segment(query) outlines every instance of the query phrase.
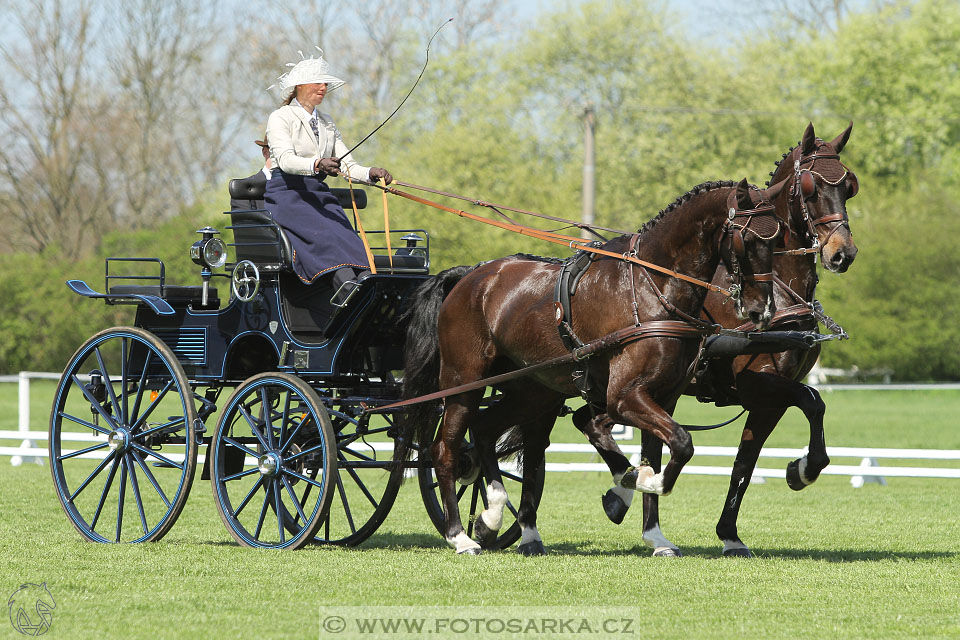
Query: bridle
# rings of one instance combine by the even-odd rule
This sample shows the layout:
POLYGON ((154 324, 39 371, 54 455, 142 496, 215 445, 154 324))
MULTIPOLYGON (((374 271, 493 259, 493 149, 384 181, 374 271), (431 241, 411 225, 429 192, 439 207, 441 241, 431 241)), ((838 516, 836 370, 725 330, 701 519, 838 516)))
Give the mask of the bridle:
POLYGON ((732 252, 731 261, 728 271, 735 282, 734 286, 739 294, 743 281, 764 282, 773 282, 774 275, 772 271, 765 273, 747 273, 739 266, 746 256, 744 234, 752 234, 761 241, 767 242, 777 237, 781 230, 781 222, 775 213, 775 206, 770 201, 762 200, 751 209, 737 209, 736 192, 731 192, 727 198, 728 216, 724 222, 718 243, 722 245, 725 237, 730 237, 732 252))
POLYGON ((858 181, 855 174, 841 162, 837 153, 821 153, 815 151, 807 156, 802 156, 794 162, 794 182, 789 195, 790 210, 795 200, 799 200, 802 219, 806 226, 806 236, 811 246, 798 249, 777 251, 778 255, 805 255, 814 254, 815 258, 822 257, 822 250, 828 243, 833 234, 843 227, 850 231, 848 215, 846 211, 828 214, 815 219, 811 216, 807 203, 816 198, 818 191, 816 176, 825 183, 832 186, 839 185, 848 179, 852 179, 852 192, 846 199, 854 197, 858 191, 858 181), (813 169, 817 159, 836 159, 845 170, 839 179, 831 181, 813 169), (835 223, 822 244, 819 240, 817 226, 835 223), (803 167, 809 163, 808 168, 803 167))
MULTIPOLYGON (((764 242, 774 239, 780 231, 782 222, 776 215, 774 203, 763 199, 751 209, 739 209, 735 189, 727 197, 728 216, 724 221, 717 239, 718 254, 723 255, 722 246, 726 238, 730 238, 732 253, 728 272, 733 282, 728 289, 720 289, 739 307, 741 303, 742 287, 743 281, 764 282, 774 282, 774 272, 760 273, 745 273, 740 264, 746 257, 744 234, 752 234, 764 242)), ((651 277, 648 269, 639 269, 664 308, 688 323, 702 329, 716 328, 714 324, 704 322, 679 309, 669 301, 651 277)), ((633 310, 635 322, 640 325, 638 313, 639 304, 636 298, 636 287, 634 279, 635 268, 629 264, 631 289, 634 293, 633 310)), ((634 234, 631 240, 630 251, 624 254, 625 258, 629 256, 636 260, 638 242, 641 234, 634 234)), ((710 290, 718 290, 717 286, 710 283, 710 290)), ((705 282, 693 281, 693 283, 703 286, 705 282)))

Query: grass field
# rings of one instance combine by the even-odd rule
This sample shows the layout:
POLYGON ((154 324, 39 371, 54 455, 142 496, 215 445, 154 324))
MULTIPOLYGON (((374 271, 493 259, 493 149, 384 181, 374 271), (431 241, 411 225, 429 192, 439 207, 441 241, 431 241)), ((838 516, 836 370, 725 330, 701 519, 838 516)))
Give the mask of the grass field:
MULTIPOLYGON (((206 637, 379 637, 375 633, 331 635, 321 629, 321 616, 361 605, 374 617, 378 606, 399 605, 427 614, 434 605, 455 607, 465 615, 572 615, 578 611, 634 620, 629 632, 599 637, 734 638, 903 638, 960 637, 960 486, 955 480, 889 479, 889 485, 851 489, 848 478, 827 476, 798 494, 777 479, 750 487, 742 509, 739 532, 758 557, 750 560, 724 559, 713 531, 727 485, 725 478, 682 475, 674 493, 660 501, 663 531, 686 552, 680 560, 651 558, 639 538, 640 510, 636 507, 618 528, 602 515, 599 496, 610 485, 607 473, 548 474, 539 523, 549 556, 525 559, 510 551, 460 558, 447 548, 426 517, 415 483, 408 483, 380 531, 358 549, 311 547, 295 552, 259 552, 237 547, 217 516, 208 482, 197 480, 187 506, 173 530, 159 543, 133 546, 95 545, 83 542, 62 513, 45 465, 12 466, 0 457, 0 597, 12 593, 23 583, 46 583, 57 604, 48 637, 155 638, 206 637)), ((828 395, 827 445, 960 449, 960 392, 837 392, 828 395)), ((807 432, 801 415, 791 410, 768 446, 804 447, 807 432)), ((677 415, 684 422, 714 422, 735 412, 683 403, 677 415)), ((0 386, 0 430, 16 428, 16 385, 0 386)), ((34 384, 33 429, 44 429, 53 388, 34 384)), ((713 433, 695 435, 696 444, 736 444, 741 423, 713 433)), ((579 441, 579 435, 562 423, 553 440, 579 441)), ((0 622, 0 637, 21 637, 8 623, 0 622)), ((720 465, 719 458, 692 461, 720 465)), ((459 633, 452 637, 485 637, 459 633)))

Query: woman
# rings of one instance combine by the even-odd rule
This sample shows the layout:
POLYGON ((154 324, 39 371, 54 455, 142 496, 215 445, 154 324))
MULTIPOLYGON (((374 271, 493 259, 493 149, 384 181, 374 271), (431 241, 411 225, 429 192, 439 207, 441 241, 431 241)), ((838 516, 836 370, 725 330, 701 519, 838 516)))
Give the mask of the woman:
POLYGON ((283 105, 269 116, 266 133, 274 169, 265 189, 265 205, 279 225, 285 229, 292 245, 294 271, 304 283, 311 284, 321 276, 332 273, 333 289, 340 292, 335 302, 342 303, 355 285, 356 278, 367 272, 369 266, 363 245, 338 201, 324 182, 325 177, 342 171, 355 179, 374 181, 382 178, 389 184, 393 178, 386 169, 364 167, 353 161, 332 118, 318 109, 326 94, 342 86, 345 82, 331 75, 320 49, 320 58, 304 59, 279 78, 279 87, 285 99, 283 105))

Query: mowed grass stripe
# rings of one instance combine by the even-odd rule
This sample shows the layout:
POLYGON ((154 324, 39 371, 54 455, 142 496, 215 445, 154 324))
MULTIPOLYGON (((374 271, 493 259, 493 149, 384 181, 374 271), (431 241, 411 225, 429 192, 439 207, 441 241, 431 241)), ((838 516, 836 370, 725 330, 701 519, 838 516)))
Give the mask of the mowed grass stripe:
MULTIPOLYGON (((236 547, 217 515, 208 482, 197 480, 182 516, 170 534, 160 543, 132 546, 94 545, 83 542, 60 509, 47 468, 30 464, 15 469, 0 457, 0 587, 11 593, 23 582, 46 582, 57 602, 50 634, 110 638, 236 637, 267 633, 272 637, 317 638, 320 605, 453 605, 477 615, 486 606, 590 606, 642 608, 635 627, 650 636, 709 638, 794 638, 800 636, 851 638, 960 637, 960 485, 950 480, 890 479, 887 487, 850 488, 848 478, 827 476, 802 492, 791 492, 781 479, 751 486, 741 510, 740 534, 759 557, 745 561, 722 558, 714 530, 727 487, 727 478, 682 475, 673 494, 660 500, 663 532, 687 554, 679 561, 651 558, 640 540, 640 500, 619 527, 606 521, 599 498, 610 484, 608 473, 548 474, 539 523, 549 556, 529 559, 508 551, 467 558, 455 556, 430 525, 414 481, 403 487, 395 507, 377 534, 356 550, 313 546, 298 552, 262 552, 236 547)), ((960 396, 957 392, 903 392, 835 392, 827 396, 827 445, 960 448, 955 422, 960 396)), ((769 446, 803 447, 808 433, 802 415, 791 410, 769 441, 769 446)), ((736 445, 742 423, 711 433, 694 435, 696 444, 736 445)), ((711 422, 734 410, 691 405, 677 412, 702 412, 711 422)), ((578 442, 581 436, 567 424, 559 424, 553 440, 578 442)), ((767 459, 763 466, 783 466, 786 460, 767 459)), ((20 636, 0 622, 10 638, 20 636)))

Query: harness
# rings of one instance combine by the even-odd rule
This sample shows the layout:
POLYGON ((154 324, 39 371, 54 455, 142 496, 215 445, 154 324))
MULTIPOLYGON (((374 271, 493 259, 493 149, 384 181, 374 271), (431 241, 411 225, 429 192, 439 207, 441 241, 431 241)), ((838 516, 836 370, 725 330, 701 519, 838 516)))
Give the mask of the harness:
MULTIPOLYGON (((731 191, 726 202, 729 210, 718 240, 718 247, 728 235, 734 248, 730 274, 736 279, 737 292, 742 281, 773 282, 774 273, 745 273, 738 262, 745 257, 744 234, 752 233, 763 241, 772 240, 780 231, 781 223, 773 213, 774 209, 771 203, 763 201, 752 209, 737 209, 736 192, 731 191)), ((568 351, 574 352, 585 345, 573 331, 571 300, 581 279, 595 259, 593 254, 581 250, 564 262, 558 274, 554 289, 554 306, 559 336, 568 351)), ((657 333, 642 337, 658 337, 700 338, 698 353, 689 367, 685 379, 688 383, 692 378, 702 357, 706 338, 721 331, 720 326, 695 317, 676 307, 661 291, 647 269, 643 267, 640 271, 662 306, 679 320, 658 321, 657 333)), ((592 387, 589 379, 588 362, 580 359, 572 374, 573 381, 581 396, 593 410, 590 394, 592 387)), ((630 276, 631 304, 636 329, 649 324, 640 322, 636 280, 637 267, 633 263, 623 260, 630 276)), ((629 249, 623 257, 637 259, 640 233, 631 235, 629 249)), ((595 249, 602 245, 598 241, 587 246, 595 249)))
MULTIPOLYGON (((772 281, 773 273, 745 273, 738 266, 733 274, 737 281, 730 288, 724 288, 640 259, 637 250, 640 234, 632 234, 629 251, 619 254, 606 250, 594 243, 548 231, 537 230, 510 222, 493 221, 382 185, 372 185, 384 191, 442 210, 543 240, 580 248, 579 253, 563 263, 554 291, 557 324, 561 339, 568 350, 566 354, 512 371, 432 393, 377 407, 370 407, 363 403, 364 414, 380 413, 410 405, 436 400, 509 381, 544 369, 572 363, 584 365, 575 367, 574 382, 593 410, 594 403, 590 401, 586 360, 595 354, 648 338, 699 339, 698 356, 690 364, 680 391, 693 376, 707 336, 719 333, 733 333, 716 324, 706 322, 679 309, 660 291, 648 271, 653 270, 738 300, 743 279, 764 282, 772 281), (586 343, 579 339, 572 329, 570 301, 583 275, 597 255, 612 257, 625 264, 630 272, 634 326, 621 329, 586 343), (644 267, 641 271, 663 307, 680 320, 662 320, 640 321, 635 278, 636 267, 644 267)), ((741 261, 745 254, 743 235, 750 232, 765 240, 770 240, 779 232, 780 222, 770 201, 761 201, 754 209, 742 210, 737 208, 735 191, 728 196, 729 214, 722 226, 719 242, 730 235, 734 254, 741 261)))
POLYGON ((828 214, 813 220, 806 204, 817 195, 817 184, 814 176, 818 177, 828 185, 837 185, 850 178, 853 184, 853 197, 858 191, 858 181, 855 174, 840 161, 838 153, 820 153, 816 151, 808 156, 802 156, 794 161, 794 182, 789 195, 789 202, 791 209, 794 202, 799 200, 802 219, 806 227, 806 236, 811 246, 799 249, 778 251, 779 255, 815 255, 815 259, 820 256, 823 247, 827 245, 833 234, 842 227, 849 229, 849 219, 846 211, 828 214), (832 182, 813 168, 817 159, 836 159, 844 169, 843 176, 832 182), (831 223, 837 223, 829 232, 825 241, 820 243, 816 227, 831 223), (809 167, 803 167, 809 163, 809 167))

